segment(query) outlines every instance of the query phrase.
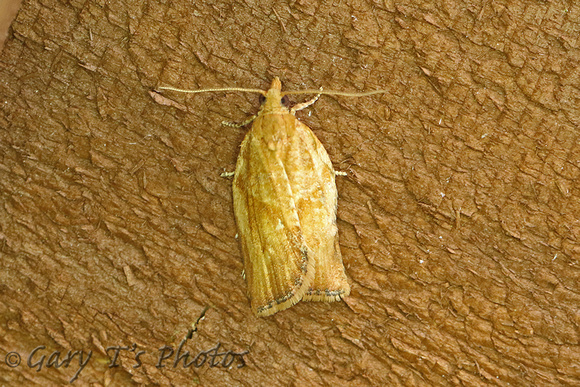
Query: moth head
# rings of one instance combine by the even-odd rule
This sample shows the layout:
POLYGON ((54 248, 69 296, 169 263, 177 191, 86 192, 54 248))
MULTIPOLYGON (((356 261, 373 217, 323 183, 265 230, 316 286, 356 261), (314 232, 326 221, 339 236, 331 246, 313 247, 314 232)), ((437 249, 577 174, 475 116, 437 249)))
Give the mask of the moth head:
POLYGON ((270 88, 266 91, 265 96, 265 101, 263 102, 262 109, 265 112, 277 112, 281 110, 288 110, 282 106, 283 102, 281 88, 281 83, 278 77, 275 77, 272 82, 270 88))

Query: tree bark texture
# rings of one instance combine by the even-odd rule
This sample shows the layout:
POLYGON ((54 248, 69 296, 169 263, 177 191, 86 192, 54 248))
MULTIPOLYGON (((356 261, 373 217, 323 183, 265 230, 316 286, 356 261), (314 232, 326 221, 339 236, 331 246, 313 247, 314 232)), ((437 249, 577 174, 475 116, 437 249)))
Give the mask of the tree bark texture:
MULTIPOLYGON (((47 366, 50 354, 81 351, 93 353, 75 383, 81 385, 421 385, 580 385, 580 131, 580 5, 571 3, 525 1, 306 1, 172 1, 24 1, 0 58, 0 383, 8 385, 60 385, 68 383, 79 368, 78 356, 66 367, 47 366), (249 307, 232 206, 231 182, 219 173, 233 170, 245 129, 221 127, 221 121, 242 121, 260 108, 257 95, 231 92, 190 95, 154 92, 159 85, 194 88, 236 86, 266 89, 275 75, 280 77, 286 89, 317 88, 356 91, 386 89, 388 94, 359 98, 325 96, 297 116, 316 132, 337 168, 349 175, 337 178, 339 195, 338 222, 342 254, 353 293, 342 303, 302 303, 268 318, 255 318, 249 307), (161 347, 171 346, 175 351, 194 324, 197 329, 183 346, 199 363, 173 367, 174 356, 157 365, 161 347), (218 353, 241 353, 231 365, 208 352, 219 344, 218 353), (21 355, 22 362, 13 368, 6 365, 10 351, 21 355), (120 351, 115 368, 111 362, 115 345, 131 349, 120 351), (36 364, 47 355, 40 372, 36 364), (143 365, 135 367, 138 351, 143 365)), ((309 97, 293 96, 295 104, 309 97)))

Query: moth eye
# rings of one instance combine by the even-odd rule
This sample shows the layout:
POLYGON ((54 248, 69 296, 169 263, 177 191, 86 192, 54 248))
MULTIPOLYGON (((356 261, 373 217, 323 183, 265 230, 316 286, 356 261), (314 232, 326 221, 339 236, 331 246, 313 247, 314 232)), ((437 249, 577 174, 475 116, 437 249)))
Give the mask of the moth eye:
POLYGON ((259 95, 259 101, 261 105, 265 100, 266 99, 264 95, 259 95))
POLYGON ((287 106, 289 102, 288 96, 283 96, 281 100, 281 104, 284 106, 287 106))

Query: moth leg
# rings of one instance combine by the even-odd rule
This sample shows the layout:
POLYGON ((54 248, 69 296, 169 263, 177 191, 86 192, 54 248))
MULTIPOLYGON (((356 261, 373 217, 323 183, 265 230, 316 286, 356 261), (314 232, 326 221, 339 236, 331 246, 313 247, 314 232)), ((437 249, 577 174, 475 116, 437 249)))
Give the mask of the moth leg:
POLYGON ((224 172, 219 175, 222 177, 230 177, 234 176, 235 172, 224 172))
POLYGON ((253 121, 257 116, 258 115, 253 115, 245 121, 241 123, 235 123, 226 121, 222 121, 222 125, 232 127, 242 127, 247 125, 253 121))
POLYGON ((341 171, 334 171, 335 176, 346 176, 348 175, 347 172, 341 171))
MULTIPOLYGON (((298 104, 297 104, 291 108, 290 112, 292 113, 290 114, 295 114, 295 112, 303 109, 311 105, 317 101, 321 94, 317 94, 315 97, 308 101, 298 104)), ((322 87, 320 87, 320 91, 322 91, 322 87)))

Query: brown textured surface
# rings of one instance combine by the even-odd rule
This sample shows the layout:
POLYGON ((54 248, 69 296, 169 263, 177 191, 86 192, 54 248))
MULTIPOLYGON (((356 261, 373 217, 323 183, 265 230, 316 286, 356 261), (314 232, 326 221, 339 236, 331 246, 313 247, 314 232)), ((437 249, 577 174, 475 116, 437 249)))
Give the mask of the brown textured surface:
MULTIPOLYGON (((579 384, 580 227, 579 62, 580 7, 530 1, 472 3, 452 1, 437 6, 413 1, 379 2, 340 1, 325 5, 312 2, 209 2, 195 6, 188 2, 24 2, 0 60, 0 361, 9 350, 26 355, 37 345, 47 345, 47 351, 94 350, 93 360, 80 376, 79 385, 173 384, 232 385, 278 384, 387 385, 540 385, 579 384), (236 93, 151 98, 150 89, 160 84, 192 88, 218 86, 266 87, 277 74, 288 89, 310 87, 356 90, 389 89, 388 95, 354 99, 325 97, 299 115, 318 135, 338 169, 349 172, 349 178, 338 178, 340 243, 353 294, 343 304, 301 304, 267 319, 255 318, 249 309, 233 215, 230 182, 218 174, 232 169, 244 131, 220 127, 221 120, 241 120, 258 109, 258 97, 236 93), (160 346, 177 344, 206 305, 212 306, 188 345, 191 352, 210 349, 219 341, 226 350, 249 351, 247 368, 156 368, 153 355, 160 346), (108 369, 103 347, 136 343, 147 352, 143 368, 133 369, 132 356, 122 355, 121 367, 108 369)), ((1 363, 0 383, 65 384, 77 369, 30 369, 24 364, 12 370, 1 363)))

